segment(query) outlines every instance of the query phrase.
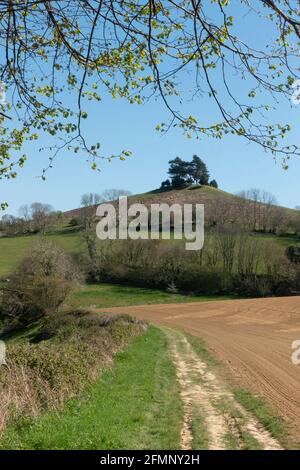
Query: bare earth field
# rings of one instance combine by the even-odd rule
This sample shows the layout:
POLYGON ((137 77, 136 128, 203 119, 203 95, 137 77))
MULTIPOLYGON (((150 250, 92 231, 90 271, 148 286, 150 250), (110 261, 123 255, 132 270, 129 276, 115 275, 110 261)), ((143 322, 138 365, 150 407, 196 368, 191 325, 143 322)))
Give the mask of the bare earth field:
POLYGON ((300 340, 300 297, 215 301, 188 304, 154 305, 112 308, 110 312, 127 313, 151 322, 171 327, 177 327, 196 336, 203 337, 212 350, 226 365, 228 374, 236 386, 244 386, 262 395, 293 425, 293 435, 299 439, 300 419, 300 366, 293 365, 291 357, 293 351, 291 345, 294 340, 300 340))

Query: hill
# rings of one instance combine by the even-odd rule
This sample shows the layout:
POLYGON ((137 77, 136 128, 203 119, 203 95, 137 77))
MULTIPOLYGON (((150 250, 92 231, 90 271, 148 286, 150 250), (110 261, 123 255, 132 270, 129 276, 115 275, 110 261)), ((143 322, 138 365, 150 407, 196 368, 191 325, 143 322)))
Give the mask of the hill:
MULTIPOLYGON (((207 186, 166 191, 156 190, 145 193, 129 196, 129 203, 142 203, 148 205, 156 203, 178 204, 191 203, 205 204, 205 220, 207 227, 222 227, 227 226, 235 228, 241 228, 265 238, 272 239, 281 245, 286 246, 299 243, 298 236, 300 232, 300 211, 294 210, 257 201, 250 201, 218 189, 207 186)), ((85 209, 77 208, 72 210, 64 212, 57 225, 51 225, 46 231, 45 235, 67 251, 76 252, 81 251, 85 244, 81 234, 81 218, 85 209), (73 218, 76 225, 70 224, 73 218)), ((13 233, 0 237, 0 277, 5 276, 18 264, 28 249, 42 234, 27 232, 29 233, 13 233)), ((95 213, 96 205, 87 209, 93 218, 95 213)))
MULTIPOLYGON (((217 200, 227 200, 233 204, 240 198, 224 191, 207 186, 200 187, 194 187, 176 190, 155 190, 144 193, 128 196, 128 201, 131 203, 142 203, 148 205, 156 203, 165 203, 169 204, 178 203, 180 204, 189 203, 210 204, 217 200)), ((82 211, 82 208, 77 208, 64 212, 64 216, 67 218, 79 217, 82 211)))
MULTIPOLYGON (((128 199, 129 204, 138 203, 144 204, 148 207, 152 204, 165 203, 170 205, 175 204, 204 204, 205 208, 205 221, 207 226, 224 226, 228 225, 253 231, 277 234, 288 233, 298 234, 300 231, 300 212, 295 210, 275 205, 261 199, 253 200, 246 199, 221 190, 208 186, 193 186, 178 190, 155 190, 145 193, 129 196, 128 199)), ((77 208, 63 213, 67 220, 81 217, 83 210, 82 208, 77 208)))

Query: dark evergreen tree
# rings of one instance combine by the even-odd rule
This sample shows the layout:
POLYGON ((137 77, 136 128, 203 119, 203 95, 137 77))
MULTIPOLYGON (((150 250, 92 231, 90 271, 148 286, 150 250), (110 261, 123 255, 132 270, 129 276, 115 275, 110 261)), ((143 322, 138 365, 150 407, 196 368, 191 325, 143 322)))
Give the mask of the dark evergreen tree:
POLYGON ((168 173, 171 177, 172 182, 172 186, 178 188, 184 187, 185 185, 191 181, 190 168, 190 163, 183 160, 179 157, 177 157, 174 159, 169 161, 170 166, 168 172, 168 173))
POLYGON ((210 182, 210 186, 215 188, 218 189, 218 184, 216 180, 214 179, 210 182))
POLYGON ((191 169, 191 175, 195 183, 203 185, 208 185, 209 183, 209 173, 206 165, 202 159, 196 155, 194 155, 192 161, 190 165, 191 169))
POLYGON ((187 183, 186 180, 178 175, 174 175, 176 176, 172 177, 172 187, 175 189, 180 189, 186 186, 187 183))
POLYGON ((169 179, 166 180, 161 183, 161 189, 170 189, 171 187, 171 183, 169 179))
MULTIPOLYGON (((171 178, 171 183, 173 187, 178 189, 190 184, 194 183, 202 185, 210 185, 214 187, 218 187, 217 183, 214 179, 210 184, 209 181, 209 177, 210 177, 208 169, 205 163, 201 158, 194 154, 192 161, 188 162, 183 160, 179 157, 169 161, 170 166, 168 172, 171 178)), ((161 186, 163 189, 168 187, 169 182, 166 179, 161 186)))
POLYGON ((180 157, 176 157, 175 159, 169 161, 169 165, 170 165, 168 172, 168 174, 172 177, 170 178, 176 177, 180 177, 184 179, 186 178, 187 174, 187 162, 183 161, 180 157))

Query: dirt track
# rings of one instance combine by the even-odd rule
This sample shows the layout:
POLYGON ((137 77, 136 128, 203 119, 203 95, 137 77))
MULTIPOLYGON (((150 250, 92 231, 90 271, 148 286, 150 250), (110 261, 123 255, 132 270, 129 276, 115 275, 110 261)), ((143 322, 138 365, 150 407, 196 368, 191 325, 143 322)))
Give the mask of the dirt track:
POLYGON ((282 415, 296 425, 294 436, 300 428, 300 366, 293 365, 291 358, 292 350, 291 345, 294 340, 300 340, 300 297, 291 297, 287 298, 279 298, 205 302, 184 304, 135 306, 108 309, 112 312, 125 313, 160 324, 179 327, 192 334, 203 337, 216 354, 227 364, 231 377, 235 380, 237 385, 243 385, 263 395, 279 410, 282 415))
POLYGON ((182 399, 184 416, 181 437, 181 450, 190 450, 194 448, 195 430, 200 427, 207 437, 207 443, 203 448, 213 450, 225 450, 233 447, 228 447, 228 435, 234 442, 234 448, 239 450, 253 448, 265 450, 282 450, 281 446, 262 425, 235 400, 234 396, 225 384, 221 383, 209 365, 202 361, 189 342, 184 333, 174 329, 165 328, 171 348, 171 354, 175 367, 182 399), (197 417, 201 416, 202 424, 197 423, 197 417), (249 437, 252 441, 249 447, 249 437))

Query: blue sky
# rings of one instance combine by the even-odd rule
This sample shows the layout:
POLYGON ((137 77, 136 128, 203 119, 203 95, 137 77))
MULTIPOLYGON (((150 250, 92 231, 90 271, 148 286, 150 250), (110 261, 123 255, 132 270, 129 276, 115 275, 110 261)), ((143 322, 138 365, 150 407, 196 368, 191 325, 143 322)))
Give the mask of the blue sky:
MULTIPOLYGON (((9 213, 16 213, 20 205, 36 201, 48 202, 61 211, 79 206, 81 194, 87 192, 99 192, 108 188, 124 188, 136 193, 147 191, 159 186, 160 182, 167 177, 168 160, 178 155, 185 159, 190 159, 195 152, 206 161, 212 177, 216 179, 223 190, 235 193, 240 190, 252 187, 262 188, 273 193, 281 204, 291 207, 300 204, 300 187, 299 183, 300 167, 300 159, 296 158, 291 161, 289 170, 283 171, 280 160, 274 161, 273 157, 265 153, 256 145, 246 143, 243 139, 227 138, 221 141, 206 139, 200 141, 184 138, 178 130, 173 130, 161 137, 154 129, 157 122, 156 113, 153 109, 161 110, 161 106, 129 106, 125 102, 109 99, 100 104, 91 130, 102 143, 103 150, 108 153, 130 147, 134 155, 125 161, 114 160, 110 163, 102 161, 100 174, 91 170, 84 157, 62 152, 57 159, 53 168, 48 172, 46 182, 40 179, 41 170, 47 163, 47 154, 38 153, 37 145, 33 150, 24 169, 19 171, 18 179, 0 183, 2 187, 1 197, 9 202, 9 213)), ((300 108, 294 111, 300 121, 300 108)))
MULTIPOLYGON (((39 179, 43 167, 47 165, 48 152, 40 153, 38 149, 40 143, 31 145, 29 149, 29 158, 24 169, 20 170, 17 179, 1 182, 0 198, 9 202, 8 212, 17 215, 19 206, 36 201, 48 203, 58 210, 66 210, 79 206, 81 193, 90 192, 100 192, 109 188, 123 188, 135 193, 148 191, 159 186, 161 181, 167 177, 168 160, 178 156, 189 160, 195 153, 203 158, 207 164, 212 177, 217 180, 221 189, 233 193, 253 187, 264 189, 273 193, 281 204, 290 207, 300 206, 300 158, 291 159, 289 171, 283 171, 280 160, 275 161, 271 155, 264 153, 262 149, 253 144, 249 145, 244 139, 229 137, 221 141, 207 139, 199 140, 185 138, 179 130, 172 130, 162 136, 155 131, 156 124, 166 119, 167 114, 161 102, 154 101, 142 106, 130 105, 124 101, 112 99, 106 96, 101 102, 94 105, 89 109, 90 117, 86 124, 87 135, 93 140, 101 142, 103 154, 119 153, 122 149, 130 149, 134 154, 126 161, 113 160, 111 164, 103 160, 100 173, 91 170, 84 157, 63 152, 58 157, 53 168, 48 172, 46 182, 39 179)), ((275 116, 275 122, 280 118, 284 122, 291 122, 293 126, 292 140, 299 145, 300 127, 300 106, 292 109, 288 103, 281 106, 275 116)), ((200 100, 193 103, 191 107, 209 115, 209 102, 200 100)), ((186 77, 185 88, 191 85, 186 77)), ((248 34, 252 32, 250 20, 248 34)))

